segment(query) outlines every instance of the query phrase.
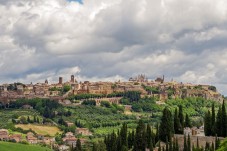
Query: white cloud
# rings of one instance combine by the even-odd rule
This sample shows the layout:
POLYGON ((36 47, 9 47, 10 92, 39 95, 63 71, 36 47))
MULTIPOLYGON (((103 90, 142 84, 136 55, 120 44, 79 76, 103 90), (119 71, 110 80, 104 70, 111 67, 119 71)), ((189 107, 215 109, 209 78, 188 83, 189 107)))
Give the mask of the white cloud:
MULTIPOLYGON (((66 78, 75 73, 82 80, 88 79, 93 80, 97 80, 101 79, 108 80, 126 79, 131 76, 141 73, 145 73, 151 78, 164 74, 170 79, 173 78, 180 81, 208 83, 220 85, 227 82, 225 75, 227 74, 226 61, 227 55, 226 51, 227 29, 227 1, 223 0, 216 1, 210 0, 163 0, 159 1, 153 0, 114 0, 84 0, 82 5, 76 2, 69 2, 65 0, 0 0, 0 82, 15 81, 19 80, 25 82, 45 80, 47 78, 52 81, 56 81, 58 76, 62 76, 66 78)), ((227 94, 227 90, 222 85, 223 93, 227 94)))

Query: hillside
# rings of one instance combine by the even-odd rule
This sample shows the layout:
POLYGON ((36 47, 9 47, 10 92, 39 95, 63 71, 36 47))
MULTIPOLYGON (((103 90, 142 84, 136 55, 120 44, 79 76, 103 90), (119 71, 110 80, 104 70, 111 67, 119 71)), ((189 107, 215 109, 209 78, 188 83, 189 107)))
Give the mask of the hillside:
POLYGON ((51 149, 43 147, 31 145, 27 145, 15 143, 5 142, 1 142, 0 140, 0 150, 3 151, 51 151, 51 149))

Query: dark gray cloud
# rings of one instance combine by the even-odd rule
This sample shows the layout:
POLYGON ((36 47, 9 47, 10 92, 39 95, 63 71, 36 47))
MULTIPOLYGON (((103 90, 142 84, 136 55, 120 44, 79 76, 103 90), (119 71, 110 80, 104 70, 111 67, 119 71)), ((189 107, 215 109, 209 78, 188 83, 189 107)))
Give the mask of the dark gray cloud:
POLYGON ((172 78, 178 81, 198 83, 205 83, 217 85, 221 89, 223 93, 227 94, 227 88, 225 84, 227 80, 225 76, 227 73, 227 47, 226 49, 227 33, 226 25, 227 21, 227 2, 224 0, 217 1, 209 0, 184 0, 180 1, 174 0, 140 0, 142 1, 132 0, 127 1, 121 0, 84 0, 82 5, 76 2, 63 0, 14 0, 0 1, 0 75, 1 83, 17 81, 29 82, 33 81, 35 82, 42 81, 47 78, 54 82, 59 75, 68 78, 70 74, 76 74, 79 80, 101 80, 99 79, 109 80, 126 79, 131 76, 141 73, 145 73, 152 79, 163 74, 170 80, 172 78))

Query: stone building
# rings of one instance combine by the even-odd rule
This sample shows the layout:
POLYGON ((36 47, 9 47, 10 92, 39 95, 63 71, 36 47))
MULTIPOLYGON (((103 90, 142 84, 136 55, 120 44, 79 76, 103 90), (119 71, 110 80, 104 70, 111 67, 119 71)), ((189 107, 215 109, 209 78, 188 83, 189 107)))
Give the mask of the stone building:
POLYGON ((88 130, 90 129, 84 128, 76 128, 75 132, 77 135, 80 134, 86 136, 90 136, 93 134, 88 130))
POLYGON ((8 130, 4 129, 0 129, 0 140, 8 140, 9 138, 9 134, 8 130))

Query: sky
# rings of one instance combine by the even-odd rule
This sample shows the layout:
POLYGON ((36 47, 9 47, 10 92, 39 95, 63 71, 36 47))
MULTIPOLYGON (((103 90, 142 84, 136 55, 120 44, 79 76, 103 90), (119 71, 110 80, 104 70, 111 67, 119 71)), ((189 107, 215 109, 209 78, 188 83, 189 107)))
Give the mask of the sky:
POLYGON ((53 83, 57 81, 59 76, 63 76, 64 80, 69 80, 71 74, 75 75, 78 81, 90 80, 91 81, 111 81, 126 80, 130 77, 139 74, 146 74, 149 79, 154 79, 159 76, 165 75, 167 80, 175 80, 179 82, 201 84, 206 84, 215 85, 221 93, 227 95, 227 0, 221 0, 120 0, 84 0, 80 2, 76 1, 58 0, 0 0, 0 83, 20 82, 29 83, 42 82, 46 79, 53 83))

